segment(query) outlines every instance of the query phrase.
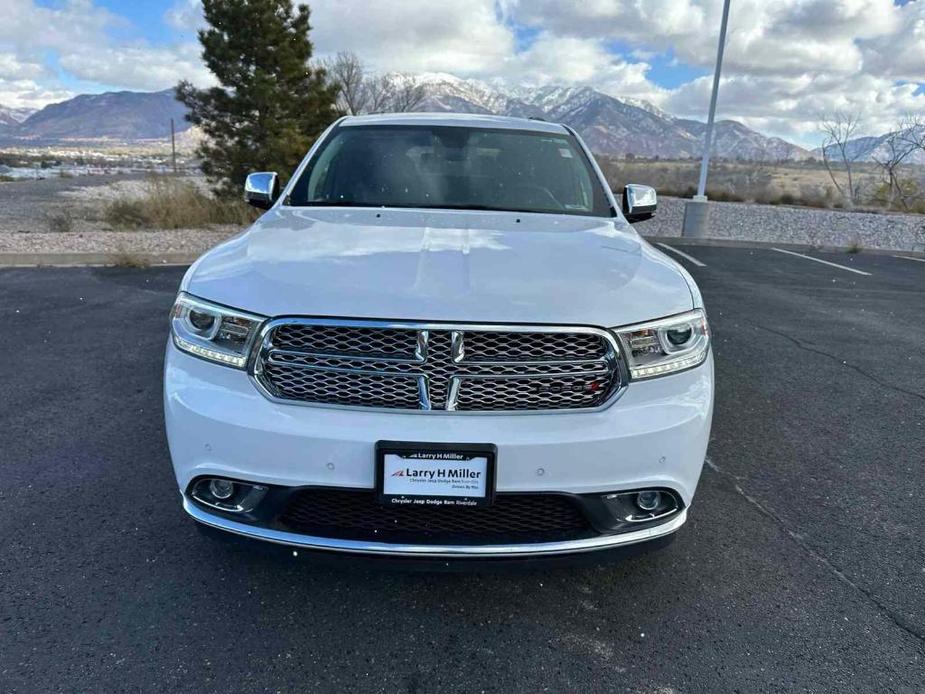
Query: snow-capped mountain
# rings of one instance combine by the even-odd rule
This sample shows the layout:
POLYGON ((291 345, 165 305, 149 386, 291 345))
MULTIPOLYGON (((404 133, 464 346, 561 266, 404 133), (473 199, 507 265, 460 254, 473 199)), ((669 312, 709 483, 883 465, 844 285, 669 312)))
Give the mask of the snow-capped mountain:
MULTIPOLYGON (((672 158, 698 157, 702 152, 705 123, 673 117, 650 103, 638 99, 613 97, 586 86, 554 86, 507 89, 501 86, 473 80, 466 80, 447 75, 426 75, 422 77, 426 96, 416 109, 423 111, 485 113, 522 117, 531 117, 564 123, 576 129, 595 152, 607 155, 672 158)), ((716 123, 713 155, 730 159, 759 160, 804 159, 812 155, 806 150, 778 138, 769 138, 735 121, 724 120, 716 123)))
POLYGON ((35 109, 23 108, 13 108, 0 106, 0 133, 7 129, 17 127, 33 113, 35 112, 35 109))
MULTIPOLYGON (((652 104, 638 99, 613 97, 587 86, 510 87, 501 83, 463 79, 447 74, 431 73, 416 77, 424 85, 425 97, 416 109, 422 111, 481 113, 540 119, 564 123, 578 130, 594 152, 606 155, 671 158, 698 158, 702 152, 705 125, 701 122, 672 116, 652 104)), ((151 93, 117 92, 79 96, 44 108, 31 114, 0 108, 0 135, 6 141, 52 144, 67 142, 117 141, 127 143, 152 140, 165 140, 169 135, 169 122, 172 117, 178 133, 189 128, 185 106, 174 100, 172 90, 151 93)), ((769 138, 737 122, 725 120, 716 123, 714 155, 731 159, 756 160, 804 159, 811 156, 807 150, 777 138, 769 138)))

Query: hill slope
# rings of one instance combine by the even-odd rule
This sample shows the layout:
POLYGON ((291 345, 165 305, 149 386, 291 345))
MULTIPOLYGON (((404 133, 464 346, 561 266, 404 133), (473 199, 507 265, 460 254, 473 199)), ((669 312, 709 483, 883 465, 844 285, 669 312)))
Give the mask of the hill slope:
POLYGON ((18 138, 42 141, 56 141, 107 139, 129 142, 170 137, 170 118, 174 119, 177 131, 187 130, 191 125, 184 119, 186 108, 174 99, 173 89, 152 93, 127 91, 88 95, 81 95, 66 101, 49 105, 25 119, 18 127, 7 133, 18 138))

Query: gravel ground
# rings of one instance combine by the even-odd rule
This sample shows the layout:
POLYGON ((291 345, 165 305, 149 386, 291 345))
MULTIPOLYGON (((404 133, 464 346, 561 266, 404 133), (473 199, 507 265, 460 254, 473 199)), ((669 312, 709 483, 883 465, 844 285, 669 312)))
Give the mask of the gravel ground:
POLYGON ((215 227, 209 230, 192 229, 146 231, 95 231, 64 233, 60 232, 0 232, 0 253, 63 253, 76 252, 109 253, 145 253, 156 254, 178 252, 198 255, 240 230, 235 227, 215 227))
MULTIPOLYGON (((0 184, 0 253, 64 253, 68 252, 153 253, 181 252, 198 255, 240 229, 233 227, 214 227, 210 229, 128 231, 114 231, 100 218, 104 205, 116 196, 142 194, 145 176, 137 174, 48 179, 0 184)), ((711 238, 845 247, 856 244, 868 249, 925 250, 925 216, 867 213, 736 203, 711 203, 711 238)), ((684 199, 661 197, 658 216, 636 227, 644 236, 679 237, 683 219, 684 199)))
POLYGON ((74 252, 152 254, 179 252, 198 255, 241 229, 233 226, 218 226, 207 229, 147 230, 115 231, 100 218, 104 205, 120 195, 139 196, 144 192, 146 175, 140 174, 121 174, 19 181, 0 184, 0 253, 65 253, 74 252), (70 226, 70 231, 58 230, 70 226))
MULTIPOLYGON (((106 230, 100 219, 103 199, 112 195, 111 191, 123 190, 125 186, 140 186, 145 176, 139 174, 66 177, 53 176, 45 179, 16 181, 0 183, 0 209, 4 210, 0 218, 0 249, 4 248, 6 237, 12 233, 26 233, 55 232, 54 218, 60 216, 67 217, 75 233, 94 233, 106 230)), ((68 250, 81 250, 79 246, 73 246, 68 250)), ((69 234, 57 232, 68 238, 69 234)))
MULTIPOLYGON (((856 243, 864 248, 915 251, 925 250, 925 216, 917 215, 872 213, 739 203, 726 203, 712 202, 710 212, 711 238, 719 239, 804 244, 819 246, 847 247, 856 243)), ((663 196, 659 200, 659 209, 655 218, 636 226, 643 236, 681 236, 685 200, 663 196)))

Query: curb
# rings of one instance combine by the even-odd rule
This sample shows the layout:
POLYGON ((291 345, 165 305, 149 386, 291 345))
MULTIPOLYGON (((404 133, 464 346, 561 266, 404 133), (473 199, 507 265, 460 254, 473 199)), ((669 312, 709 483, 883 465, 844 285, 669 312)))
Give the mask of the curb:
POLYGON ((157 253, 129 252, 71 252, 49 253, 18 253, 0 252, 0 267, 72 267, 76 266, 91 267, 111 266, 128 267, 166 266, 189 265, 199 257, 202 253, 174 252, 157 253))

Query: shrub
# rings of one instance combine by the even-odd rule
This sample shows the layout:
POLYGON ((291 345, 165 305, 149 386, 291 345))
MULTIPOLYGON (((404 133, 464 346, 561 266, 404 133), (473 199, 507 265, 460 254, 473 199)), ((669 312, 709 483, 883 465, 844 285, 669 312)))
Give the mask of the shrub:
MULTIPOLYGON (((728 189, 718 188, 708 188, 706 191, 707 199, 718 202, 742 202, 746 200, 746 198, 728 189)), ((694 189, 692 188, 691 196, 695 193, 694 189)))
POLYGON ((69 210, 63 210, 58 212, 48 213, 44 216, 49 231, 57 233, 67 233, 73 231, 74 225, 74 219, 69 210))
POLYGON ((247 225, 256 218, 255 211, 241 201, 216 198, 192 182, 166 177, 151 177, 146 183, 144 194, 140 197, 124 195, 110 202, 104 212, 104 218, 113 228, 134 229, 162 229, 201 228, 216 224, 247 225))
POLYGON ((145 257, 121 249, 113 258, 112 264, 116 267, 141 269, 149 267, 150 263, 145 257))

